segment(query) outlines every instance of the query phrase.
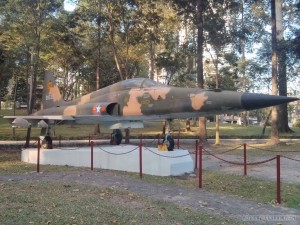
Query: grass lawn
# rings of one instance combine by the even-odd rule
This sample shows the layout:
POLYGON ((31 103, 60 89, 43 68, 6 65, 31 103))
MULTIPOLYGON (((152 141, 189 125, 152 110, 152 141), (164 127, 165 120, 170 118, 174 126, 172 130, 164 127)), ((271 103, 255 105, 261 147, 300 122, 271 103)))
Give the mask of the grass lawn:
POLYGON ((90 185, 56 182, 37 182, 15 182, 5 183, 0 185, 0 191, 5 194, 0 195, 1 208, 0 221, 1 225, 20 224, 87 224, 164 224, 213 224, 217 225, 222 224, 241 224, 241 223, 219 216, 214 216, 192 210, 192 209, 161 201, 152 200, 135 194, 97 187, 90 185))
MULTIPOLYGON (((209 171, 203 171, 203 189, 212 192, 222 193, 223 194, 237 196, 248 200, 252 200, 262 204, 267 203, 276 204, 276 182, 268 181, 262 179, 254 178, 249 176, 243 177, 245 176, 232 175, 228 174, 209 171)), ((300 209, 300 185, 283 183, 281 185, 281 190, 282 205, 291 208, 300 209)), ((154 176, 147 175, 143 175, 143 179, 147 181, 152 183, 180 185, 192 188, 198 187, 198 175, 196 172, 196 177, 169 177, 165 178, 154 176)), ((138 175, 132 175, 135 176, 138 180, 138 175)))
MULTIPOLYGON (((159 224, 163 225, 168 224, 213 224, 217 225, 222 224, 244 224, 225 217, 206 214, 189 208, 173 204, 168 202, 155 200, 124 191, 120 191, 113 188, 101 188, 93 185, 81 184, 64 181, 31 181, 27 182, 21 181, 0 182, 0 224, 4 225, 17 224, 15 225, 32 224, 137 224, 159 224)), ((0 152, 0 174, 27 173, 35 170, 35 165, 19 162, 20 152, 0 152)), ((60 166, 42 166, 43 171, 55 172, 82 171, 89 168, 79 168, 60 166)), ((115 175, 123 176, 122 172, 115 175)))
MULTIPOLYGON (((259 203, 269 203, 276 204, 276 182, 268 181, 247 176, 247 177, 208 171, 204 171, 203 176, 203 188, 208 191, 215 192, 242 197, 243 198, 256 201, 259 203)), ((20 162, 20 152, 8 152, 0 151, 0 174, 11 174, 15 173, 19 174, 28 173, 36 171, 36 165, 20 162)), ((163 177, 147 175, 143 175, 143 180, 150 183, 174 185, 180 185, 191 188, 195 188, 198 187, 198 175, 194 176, 168 177, 163 177)), ((282 183, 282 190, 281 194, 282 200, 282 205, 287 207, 300 209, 300 185, 282 183)), ((65 166, 49 166, 41 165, 41 171, 46 172, 89 171, 89 168, 80 168, 65 166)), ((112 172, 117 176, 127 176, 139 179, 139 175, 135 173, 129 173, 116 171, 112 172)), ((99 168, 94 171, 101 171, 99 168)))

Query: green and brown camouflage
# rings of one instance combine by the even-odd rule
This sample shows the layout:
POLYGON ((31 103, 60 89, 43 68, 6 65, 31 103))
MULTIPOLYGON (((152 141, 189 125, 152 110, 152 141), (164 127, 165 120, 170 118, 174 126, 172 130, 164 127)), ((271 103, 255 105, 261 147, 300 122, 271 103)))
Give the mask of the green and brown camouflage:
POLYGON ((188 118, 211 115, 230 113, 247 110, 251 110, 286 103, 297 100, 297 98, 259 94, 241 93, 240 92, 216 90, 205 90, 197 88, 183 88, 167 86, 146 78, 137 78, 122 81, 106 87, 81 97, 72 101, 64 101, 61 96, 54 77, 51 72, 47 71, 45 75, 42 104, 42 109, 29 116, 24 116, 23 119, 36 120, 69 120, 75 123, 86 124, 91 124, 102 123, 113 129, 142 127, 143 121, 148 120, 169 120, 183 118, 188 118))

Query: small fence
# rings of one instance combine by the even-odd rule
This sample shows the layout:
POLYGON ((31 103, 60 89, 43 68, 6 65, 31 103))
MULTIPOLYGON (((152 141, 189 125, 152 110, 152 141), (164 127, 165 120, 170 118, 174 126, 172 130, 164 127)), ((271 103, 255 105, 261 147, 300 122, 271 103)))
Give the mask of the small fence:
MULTIPOLYGON (((247 166, 250 166, 263 164, 276 160, 276 199, 278 204, 281 204, 281 181, 280 183, 281 175, 281 158, 286 158, 284 159, 292 160, 298 162, 300 162, 300 160, 291 158, 286 156, 278 155, 274 157, 265 160, 253 162, 247 162, 247 150, 246 146, 248 145, 244 144, 240 146, 239 146, 235 148, 225 151, 221 153, 215 154, 205 149, 201 146, 198 147, 195 153, 196 155, 195 159, 199 159, 198 160, 195 160, 195 168, 197 168, 197 161, 199 160, 199 184, 198 187, 202 189, 202 175, 203 159, 202 161, 203 152, 210 156, 211 156, 223 162, 234 165, 243 166, 244 168, 244 176, 248 175, 247 174, 247 166), (239 162, 227 160, 216 155, 229 152, 239 149, 242 146, 243 146, 244 154, 243 158, 243 162, 239 162)), ((273 152, 283 152, 281 151, 273 150, 269 150, 257 148, 255 149, 273 152)), ((300 152, 298 151, 283 151, 286 152, 300 152)), ((196 143, 196 147, 198 145, 197 141, 196 143)), ((249 147, 255 148, 252 146, 248 146, 249 147)))
MULTIPOLYGON (((143 175, 142 154, 143 147, 150 152, 160 157, 175 158, 185 157, 191 154, 195 154, 195 169, 199 169, 199 178, 198 187, 202 189, 203 183, 203 155, 205 154, 210 156, 221 161, 232 165, 243 166, 244 170, 244 176, 247 176, 247 166, 250 166, 264 164, 276 160, 276 195, 277 203, 281 205, 281 192, 280 179, 281 167, 280 163, 282 158, 293 161, 300 162, 300 160, 298 159, 291 158, 287 156, 277 155, 274 157, 265 160, 252 162, 247 162, 247 146, 254 149, 264 151, 275 152, 277 153, 282 151, 264 149, 245 144, 237 146, 237 147, 217 153, 213 153, 199 145, 198 139, 193 146, 193 144, 185 146, 185 150, 186 149, 190 150, 190 153, 178 156, 167 156, 153 151, 146 145, 153 145, 156 141, 155 139, 150 142, 146 143, 143 142, 142 136, 141 136, 139 145, 136 147, 126 152, 120 153, 111 152, 107 150, 100 146, 96 146, 94 142, 89 139, 88 145, 90 146, 91 152, 91 164, 90 168, 92 172, 94 169, 94 148, 96 147, 104 152, 108 154, 115 155, 123 155, 128 154, 134 151, 139 151, 139 169, 140 179, 143 175), (219 155, 234 151, 242 148, 243 146, 243 162, 239 162, 235 161, 227 160, 219 156, 219 155)), ((41 146, 39 138, 36 143, 37 143, 37 172, 40 173, 40 148, 41 146)), ((74 150, 78 148, 60 148, 63 150, 74 150)), ((160 139, 158 136, 157 144, 160 144, 160 139)), ((298 151, 283 151, 285 152, 300 152, 298 151)), ((178 138, 178 148, 180 147, 178 138)))

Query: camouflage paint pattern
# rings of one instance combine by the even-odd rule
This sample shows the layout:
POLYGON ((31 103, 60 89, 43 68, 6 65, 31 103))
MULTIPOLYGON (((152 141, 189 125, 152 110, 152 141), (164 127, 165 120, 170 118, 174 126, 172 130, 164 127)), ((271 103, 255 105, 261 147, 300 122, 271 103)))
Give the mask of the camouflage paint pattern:
POLYGON ((210 90, 204 90, 196 88, 182 88, 163 85, 152 80, 144 78, 137 78, 119 82, 96 91, 69 102, 64 101, 61 96, 54 77, 50 72, 46 72, 44 82, 44 86, 42 106, 41 110, 29 116, 24 116, 23 118, 39 120, 43 119, 54 120, 71 120, 77 123, 87 123, 108 122, 112 125, 121 123, 122 121, 127 124, 134 123, 141 123, 145 120, 187 118, 227 113, 256 109, 294 101, 299 99, 280 96, 276 96, 257 94, 242 93, 230 91, 210 90))

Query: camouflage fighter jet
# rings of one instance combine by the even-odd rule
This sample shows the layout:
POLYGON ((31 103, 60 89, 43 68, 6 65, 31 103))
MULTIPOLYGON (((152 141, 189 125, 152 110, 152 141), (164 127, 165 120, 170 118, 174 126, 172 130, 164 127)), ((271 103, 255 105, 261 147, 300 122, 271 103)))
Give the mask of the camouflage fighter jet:
MULTIPOLYGON (((113 137, 115 143, 120 144, 122 140, 121 128, 143 128, 143 121, 156 120, 165 120, 169 123, 174 119, 186 118, 229 113, 248 110, 252 110, 286 103, 298 100, 297 98, 261 94, 241 93, 232 91, 212 90, 205 90, 197 88, 183 88, 167 86, 146 78, 137 78, 125 80, 95 91, 72 101, 64 101, 60 93, 54 77, 50 71, 47 71, 45 75, 42 102, 42 109, 29 116, 15 117, 7 116, 8 119, 15 119, 12 124, 16 126, 25 126, 29 124, 28 120, 37 120, 42 128, 42 136, 49 136, 47 125, 51 121, 70 121, 79 124, 91 124, 102 123, 107 127, 114 130, 113 137)), ((167 138, 170 143, 174 142, 171 137, 169 128, 167 138)))

